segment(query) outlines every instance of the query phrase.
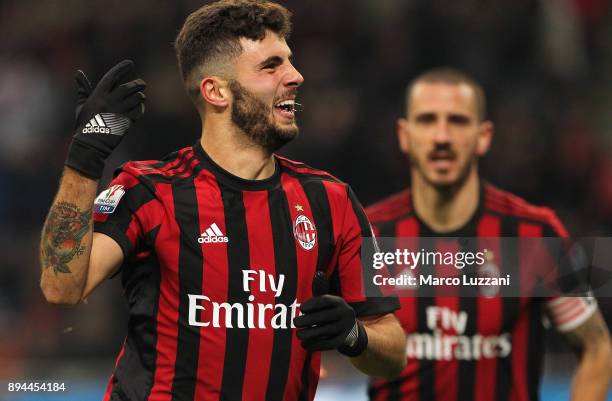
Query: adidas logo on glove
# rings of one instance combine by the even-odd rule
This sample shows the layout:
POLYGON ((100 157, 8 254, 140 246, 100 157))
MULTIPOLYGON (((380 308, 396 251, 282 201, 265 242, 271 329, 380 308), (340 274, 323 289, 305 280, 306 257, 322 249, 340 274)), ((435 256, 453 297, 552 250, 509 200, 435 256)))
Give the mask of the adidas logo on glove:
POLYGON ((129 119, 122 116, 119 116, 112 113, 98 113, 85 126, 82 130, 83 134, 92 133, 97 133, 121 135, 126 131, 130 124, 129 119))

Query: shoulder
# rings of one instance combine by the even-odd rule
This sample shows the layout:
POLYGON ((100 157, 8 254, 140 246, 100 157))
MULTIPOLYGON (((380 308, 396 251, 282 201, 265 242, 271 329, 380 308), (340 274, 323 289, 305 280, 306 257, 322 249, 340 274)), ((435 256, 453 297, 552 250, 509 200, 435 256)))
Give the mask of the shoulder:
POLYGON ((516 195, 487 183, 484 187, 484 196, 485 200, 484 205, 485 209, 492 212, 508 216, 516 217, 534 223, 543 225, 552 230, 554 235, 567 236, 567 231, 554 210, 548 207, 535 205, 516 195))
POLYGON ((197 163, 192 147, 187 147, 170 154, 159 160, 145 160, 129 161, 116 168, 113 173, 113 177, 116 178, 123 176, 129 176, 124 179, 139 181, 150 184, 160 181, 167 182, 173 179, 187 176, 191 173, 194 163, 197 163))
POLYGON ((346 200, 350 194, 351 190, 349 185, 328 172, 312 167, 304 163, 295 161, 281 156, 275 155, 283 172, 297 179, 306 191, 319 189, 323 188, 331 201, 335 201, 338 197, 346 200))
POLYGON ((402 191, 397 193, 396 193, 373 204, 367 207, 365 210, 368 217, 373 224, 378 223, 395 220, 403 216, 412 211, 411 197, 409 188, 402 191))

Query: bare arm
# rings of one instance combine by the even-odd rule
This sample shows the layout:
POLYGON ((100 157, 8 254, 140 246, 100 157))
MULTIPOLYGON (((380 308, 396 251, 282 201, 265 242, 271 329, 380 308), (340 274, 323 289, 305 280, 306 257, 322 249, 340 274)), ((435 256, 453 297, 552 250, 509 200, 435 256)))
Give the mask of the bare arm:
POLYGON ((368 375, 381 377, 392 379, 398 376, 404 368, 406 364, 406 337, 402 328, 396 318, 393 314, 386 314, 381 316, 364 318, 359 318, 364 324, 368 337, 368 344, 366 349, 361 355, 351 358, 352 364, 362 372, 368 375))
POLYGON ((605 401, 612 374, 612 349, 608 329, 598 309, 590 318, 577 328, 564 334, 569 343, 575 348, 579 356, 579 362, 574 375, 571 401, 605 401))
POLYGON ((86 177, 66 166, 60 182, 58 193, 52 204, 42 232, 40 248, 40 261, 42 268, 40 285, 43 293, 49 303, 77 304, 122 263, 123 255, 119 246, 115 241, 101 234, 95 234, 95 242, 93 232, 92 210, 97 188, 97 181, 86 177))

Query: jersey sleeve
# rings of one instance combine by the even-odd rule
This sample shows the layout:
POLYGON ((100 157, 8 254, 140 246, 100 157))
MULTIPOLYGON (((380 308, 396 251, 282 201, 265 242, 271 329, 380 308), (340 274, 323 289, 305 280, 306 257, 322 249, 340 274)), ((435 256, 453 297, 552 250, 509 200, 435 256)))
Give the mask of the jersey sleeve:
POLYGON ((578 256, 577 252, 580 245, 571 241, 567 230, 554 212, 550 211, 549 224, 545 231, 545 236, 554 239, 559 242, 550 247, 556 249, 557 255, 549 265, 548 275, 553 277, 558 295, 547 297, 545 301, 545 310, 553 326, 560 332, 568 332, 578 327, 588 319, 597 309, 597 303, 588 288, 587 284, 582 275, 586 260, 578 256))
POLYGON ((136 257, 142 252, 146 253, 146 240, 147 234, 160 224, 161 218, 160 212, 161 208, 159 202, 155 197, 151 188, 137 177, 123 170, 119 170, 115 177, 106 188, 98 196, 94 202, 93 211, 94 231, 110 236, 119 244, 126 260, 136 257))
POLYGON ((380 290, 373 283, 374 270, 372 264, 372 258, 366 255, 378 248, 371 226, 361 205, 351 189, 347 186, 347 202, 341 227, 340 247, 337 265, 339 294, 355 309, 357 316, 369 316, 390 313, 400 308, 398 298, 394 296, 383 296, 380 290))

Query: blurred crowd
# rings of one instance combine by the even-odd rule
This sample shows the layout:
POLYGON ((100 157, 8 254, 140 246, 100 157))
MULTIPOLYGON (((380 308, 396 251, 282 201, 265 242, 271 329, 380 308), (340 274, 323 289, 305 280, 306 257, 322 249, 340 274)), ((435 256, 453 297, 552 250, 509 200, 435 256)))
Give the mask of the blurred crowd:
MULTIPOLYGON (((608 236, 612 231, 612 135, 612 8, 607 0, 280 0, 294 13, 294 29, 290 41, 297 67, 306 78, 298 99, 304 105, 299 117, 300 137, 280 153, 329 171, 351 184, 365 205, 409 185, 407 161, 396 148, 395 121, 404 111, 403 92, 408 81, 426 68, 449 65, 467 71, 483 84, 488 96, 488 117, 497 125, 492 150, 480 165, 483 177, 536 203, 554 207, 574 236, 608 236)), ((125 57, 134 60, 139 75, 147 81, 147 111, 110 160, 102 185, 108 182, 113 168, 128 159, 155 159, 196 142, 199 136, 199 119, 183 90, 171 45, 186 15, 200 6, 202 1, 127 0, 6 0, 0 3, 0 292, 0 379, 26 375, 53 365, 56 357, 77 358, 81 355, 102 359, 116 355, 125 331, 125 307, 118 278, 103 286, 83 305, 75 308, 47 306, 38 287, 38 244, 40 230, 57 186, 73 127, 75 95, 74 70, 80 67, 96 82, 109 67, 125 57)), ((612 311, 608 306, 604 312, 610 322, 612 311)))

